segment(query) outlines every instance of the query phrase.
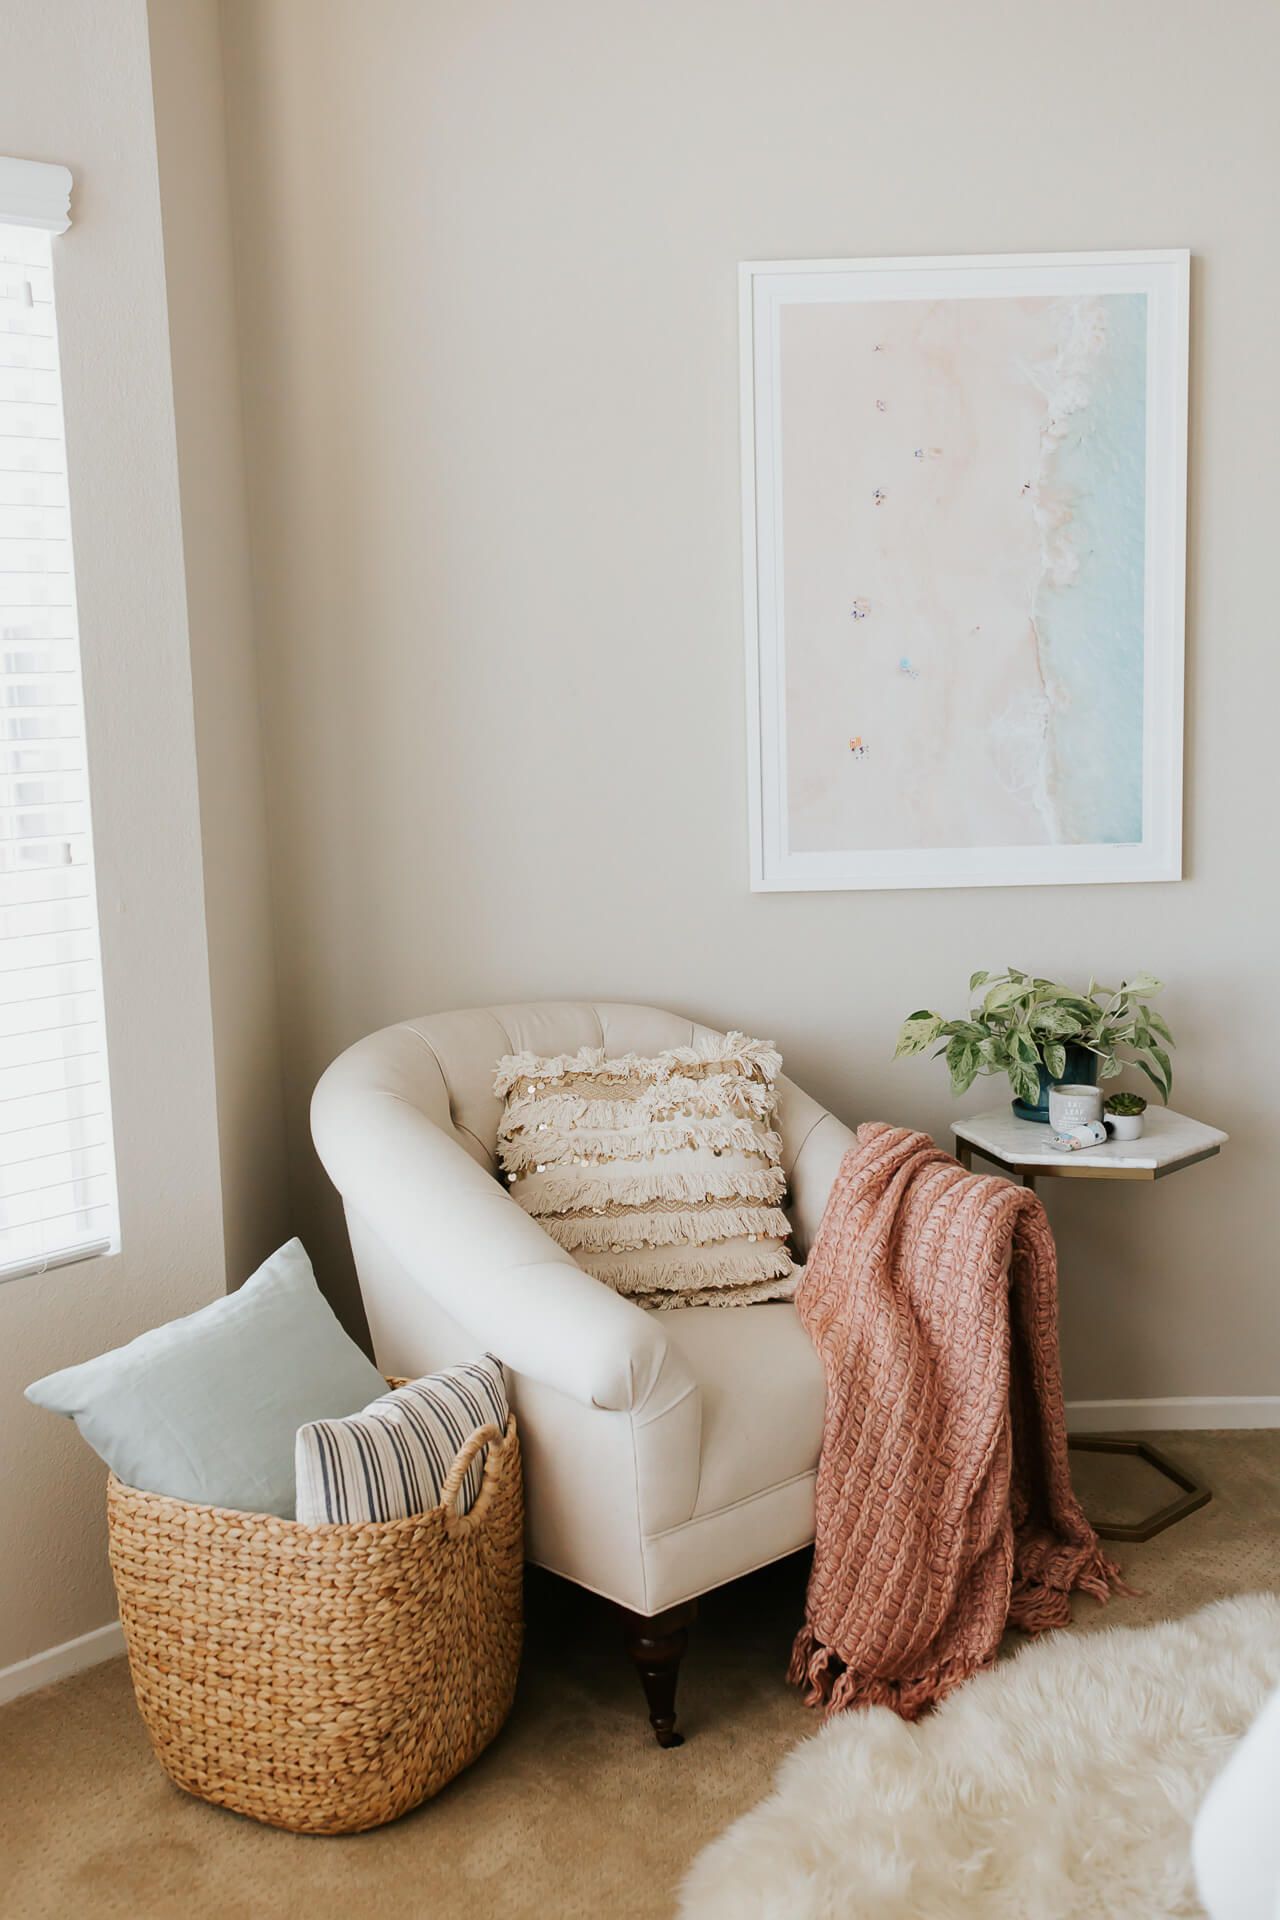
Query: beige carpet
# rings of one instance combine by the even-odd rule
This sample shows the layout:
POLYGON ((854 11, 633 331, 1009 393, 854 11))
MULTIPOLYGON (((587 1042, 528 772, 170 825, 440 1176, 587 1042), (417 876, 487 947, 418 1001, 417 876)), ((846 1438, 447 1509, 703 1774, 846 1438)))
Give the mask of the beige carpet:
MULTIPOLYGON (((805 1557, 797 1557, 707 1599, 680 1689, 686 1746, 664 1754, 650 1740, 639 1690, 601 1603, 542 1576, 530 1578, 528 1647, 517 1706, 508 1727, 489 1753, 440 1797, 393 1827, 351 1839, 304 1839, 268 1830, 180 1795, 159 1772, 135 1714, 124 1664, 114 1662, 0 1710, 0 1915, 6 1920, 143 1916, 149 1920, 356 1920, 393 1911, 407 1920, 502 1920, 502 1916, 670 1916, 678 1878, 704 1843, 764 1794, 778 1759, 816 1724, 781 1678, 803 1597, 805 1557)), ((1178 1617, 1221 1595, 1280 1588, 1280 1432, 1166 1436, 1160 1443, 1215 1488, 1212 1504, 1148 1545, 1116 1550, 1142 1597, 1076 1608, 1080 1628, 1178 1617)), ((1164 1499, 1137 1463, 1076 1455, 1077 1483, 1091 1513, 1124 1517, 1164 1499)))

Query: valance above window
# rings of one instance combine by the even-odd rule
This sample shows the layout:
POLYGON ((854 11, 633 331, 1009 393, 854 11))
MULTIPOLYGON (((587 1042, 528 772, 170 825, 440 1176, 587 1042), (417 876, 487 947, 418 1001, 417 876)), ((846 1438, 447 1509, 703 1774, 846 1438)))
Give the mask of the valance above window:
POLYGON ((71 173, 65 166, 23 159, 0 157, 0 224, 37 228, 52 233, 63 233, 70 224, 69 206, 72 183, 71 173))

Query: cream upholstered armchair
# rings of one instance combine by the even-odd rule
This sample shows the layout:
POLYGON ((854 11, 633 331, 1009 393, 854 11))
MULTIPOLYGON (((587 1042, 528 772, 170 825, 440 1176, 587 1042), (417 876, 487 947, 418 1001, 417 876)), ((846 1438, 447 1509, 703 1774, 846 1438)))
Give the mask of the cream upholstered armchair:
MULTIPOLYGON (((490 1350, 511 1372, 525 1460, 528 1558, 618 1604, 660 1744, 675 1745, 675 1682, 697 1596, 808 1544, 813 1538, 815 1473, 822 1431, 824 1388, 820 1363, 791 1303, 647 1312, 588 1275, 514 1202, 496 1176, 495 1137, 503 1105, 491 1089, 498 1057, 525 1049, 549 1056, 601 1045, 611 1054, 653 1054, 711 1031, 672 1013, 644 1006, 567 1002, 498 1006, 429 1016, 384 1029, 352 1046, 325 1072, 314 1094, 311 1125, 319 1155, 342 1197, 378 1363, 385 1372, 412 1376, 490 1350)), ((805 1258, 851 1132, 784 1077, 778 1082, 794 1255, 805 1258)))

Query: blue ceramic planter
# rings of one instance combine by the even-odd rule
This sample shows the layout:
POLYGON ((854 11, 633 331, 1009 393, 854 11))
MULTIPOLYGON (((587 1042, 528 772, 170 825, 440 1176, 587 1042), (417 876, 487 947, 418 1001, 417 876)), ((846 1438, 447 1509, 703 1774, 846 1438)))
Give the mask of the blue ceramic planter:
POLYGON ((1047 1125, 1049 1121, 1048 1102, 1049 1088, 1055 1084, 1097 1085, 1098 1061, 1096 1054, 1086 1048, 1067 1043, 1064 1073, 1056 1081, 1042 1064, 1039 1069, 1039 1101, 1034 1107, 1016 1096, 1011 1103, 1015 1114, 1022 1119, 1047 1125))

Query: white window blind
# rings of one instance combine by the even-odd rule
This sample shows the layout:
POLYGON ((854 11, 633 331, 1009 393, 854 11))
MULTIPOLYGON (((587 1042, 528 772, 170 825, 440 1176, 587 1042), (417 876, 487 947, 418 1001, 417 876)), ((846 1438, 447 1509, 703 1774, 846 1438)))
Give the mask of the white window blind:
POLYGON ((51 265, 51 233, 66 226, 66 198, 46 176, 66 176, 63 170, 0 160, 0 1280, 115 1249, 117 1216, 64 432, 51 265), (18 169, 19 186, 38 185, 40 193, 5 197, 18 169))

